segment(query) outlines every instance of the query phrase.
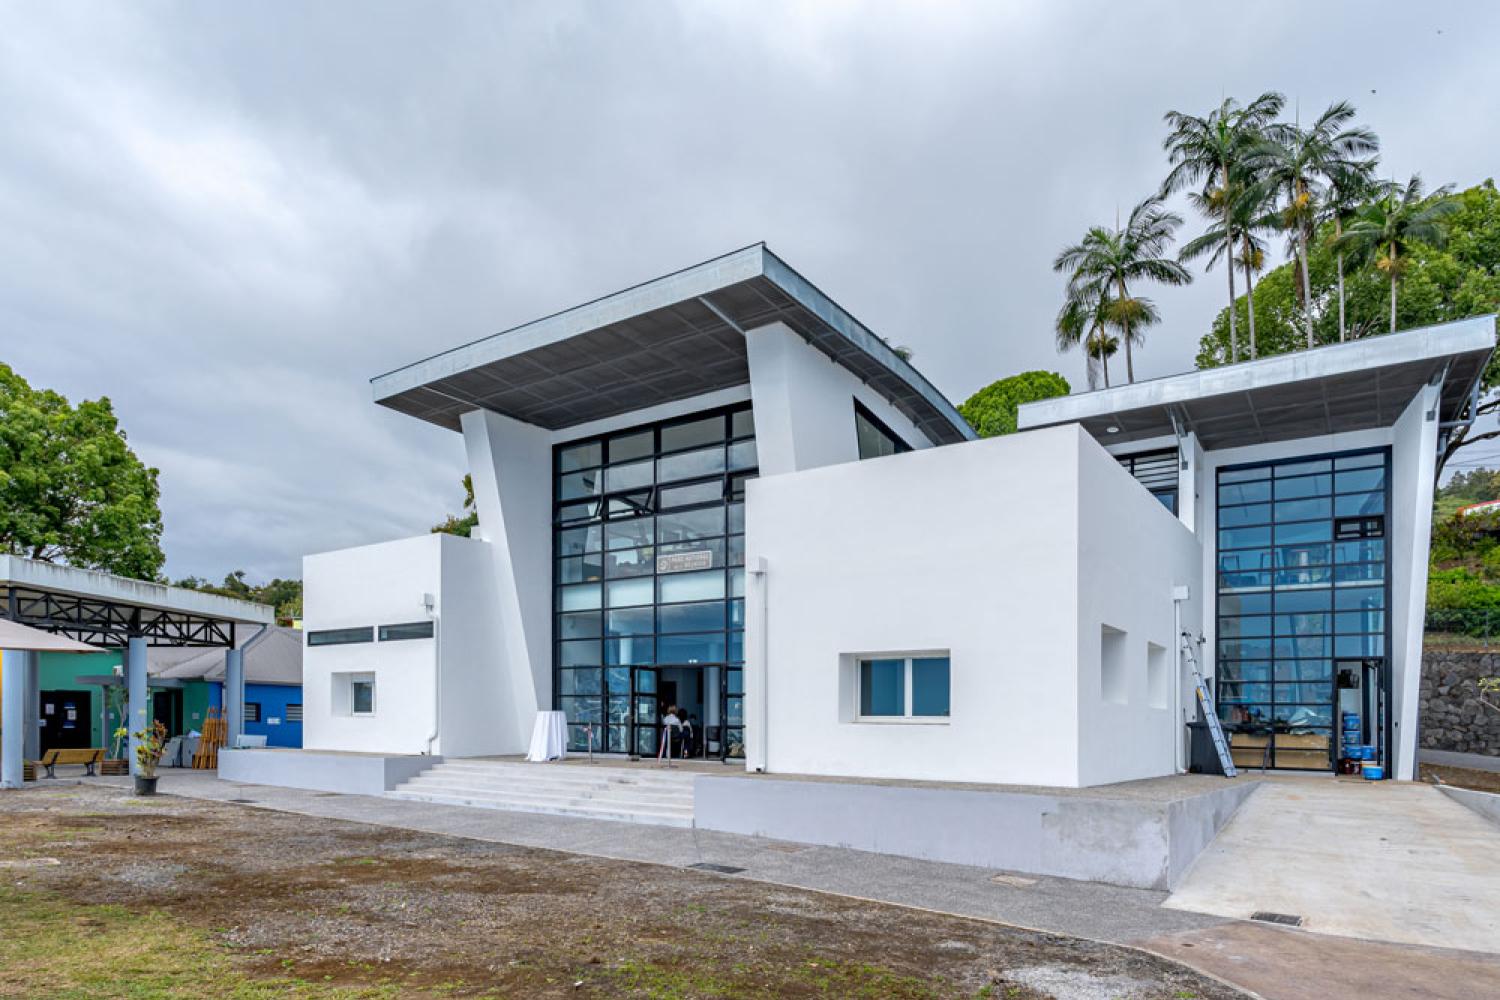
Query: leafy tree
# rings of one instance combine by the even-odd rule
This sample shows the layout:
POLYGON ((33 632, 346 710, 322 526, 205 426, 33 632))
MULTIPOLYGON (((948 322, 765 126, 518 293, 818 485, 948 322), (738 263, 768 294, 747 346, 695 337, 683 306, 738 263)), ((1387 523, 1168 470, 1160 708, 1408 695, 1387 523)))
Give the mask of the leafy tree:
POLYGON ((1161 195, 1152 195, 1133 208, 1123 228, 1092 227, 1080 243, 1065 247, 1054 260, 1053 270, 1069 274, 1064 311, 1074 304, 1079 311, 1102 310, 1112 328, 1118 329, 1125 351, 1128 382, 1134 382, 1132 345, 1141 341, 1141 329, 1160 320, 1152 301, 1131 295, 1130 285, 1149 280, 1168 285, 1186 285, 1192 277, 1181 264, 1166 255, 1176 229, 1183 223, 1181 217, 1163 207, 1161 195))
POLYGON ((139 579, 154 579, 165 559, 160 546, 162 527, 156 469, 145 466, 132 451, 106 397, 71 405, 60 393, 33 388, 9 367, 0 363, 0 551, 29 558, 99 570, 139 579))
POLYGON ((469 538, 478 524, 478 516, 475 504, 473 486, 471 475, 465 474, 462 480, 465 495, 462 508, 467 512, 461 516, 451 514, 442 522, 432 527, 430 533, 448 533, 469 538))
POLYGON ((1110 387, 1108 359, 1116 353, 1120 340, 1107 332, 1110 321, 1110 299, 1108 295, 1088 292, 1067 298, 1056 320, 1057 352, 1063 353, 1082 344, 1086 355, 1086 368, 1090 389, 1096 388, 1101 369, 1104 387, 1110 387))
MULTIPOLYGON (((1443 220, 1446 243, 1441 249, 1416 241, 1402 252, 1401 292, 1397 305, 1397 328, 1410 328, 1500 312, 1500 193, 1491 179, 1446 199, 1452 206, 1443 220)), ((1304 348, 1296 262, 1290 262, 1266 273, 1257 286, 1254 302, 1261 355, 1277 354, 1304 348)), ((1374 266, 1362 266, 1346 274, 1348 338, 1379 333, 1389 328, 1389 277, 1374 266)), ((1331 304, 1337 278, 1333 221, 1325 221, 1310 244, 1308 271, 1313 302, 1331 304)), ((1200 342, 1196 365, 1204 369, 1230 362, 1227 312, 1223 309, 1200 342)), ((1327 308, 1314 310, 1314 342, 1335 343, 1340 338, 1337 309, 1327 308)), ((1500 360, 1495 360, 1485 374, 1482 387, 1487 395, 1477 414, 1482 417, 1500 411, 1500 396, 1492 392, 1500 383, 1500 360)), ((1451 435, 1445 454, 1450 456, 1465 445, 1500 435, 1497 431, 1476 432, 1469 430, 1451 435)), ((1242 321, 1246 317, 1248 302, 1242 295, 1234 306, 1242 321)))
POLYGON ((1024 403, 1069 394, 1071 390, 1068 382, 1060 374, 1043 371, 1027 371, 992 383, 976 392, 958 407, 960 413, 980 437, 990 437, 1013 433, 1017 430, 1017 407, 1024 403))
POLYGON ((190 576, 172 582, 173 586, 196 590, 268 605, 276 609, 276 618, 283 621, 302 617, 303 586, 301 580, 276 578, 265 584, 252 584, 247 582, 245 570, 236 570, 226 574, 222 585, 213 585, 205 578, 190 576))
POLYGON ((1301 272, 1306 347, 1314 346, 1312 289, 1309 268, 1309 242, 1319 215, 1319 200, 1324 182, 1355 169, 1361 158, 1378 151, 1378 138, 1366 127, 1351 125, 1356 110, 1346 101, 1331 104, 1308 129, 1292 123, 1276 123, 1266 127, 1266 136, 1246 158, 1246 168, 1281 197, 1282 228, 1288 232, 1301 272))
MULTIPOLYGON (((1218 216, 1218 225, 1188 246, 1196 248, 1190 255, 1184 247, 1184 256, 1196 256, 1216 246, 1208 266, 1225 257, 1230 306, 1236 299, 1233 263, 1234 245, 1242 232, 1233 209, 1254 184, 1248 169, 1247 156, 1264 138, 1263 130, 1278 116, 1285 101, 1281 94, 1267 91, 1243 108, 1233 98, 1226 98, 1217 109, 1202 117, 1170 110, 1163 118, 1171 130, 1163 143, 1172 167, 1161 188, 1163 196, 1193 185, 1201 185, 1195 201, 1200 210, 1211 218, 1218 216)), ((1239 354, 1236 318, 1230 311, 1231 357, 1237 361, 1239 354)))
POLYGON ((1322 220, 1333 224, 1333 240, 1336 258, 1337 291, 1340 343, 1346 339, 1347 326, 1345 316, 1345 250, 1340 244, 1343 234, 1343 226, 1353 220, 1357 211, 1379 191, 1374 181, 1375 159, 1351 162, 1347 167, 1333 171, 1322 204, 1322 220))
POLYGON ((1500 470, 1480 468, 1469 471, 1459 471, 1448 482, 1437 489, 1434 504, 1434 519, 1440 521, 1450 518, 1462 507, 1500 499, 1500 470))
POLYGON ((1384 187, 1379 197, 1356 212, 1347 232, 1334 239, 1334 249, 1338 253, 1341 267, 1343 253, 1350 250, 1361 260, 1375 259, 1377 268, 1388 276, 1390 291, 1389 332, 1395 332, 1397 327, 1397 289, 1407 262, 1407 255, 1413 243, 1420 242, 1439 250, 1447 241, 1441 219, 1453 212, 1456 206, 1447 201, 1452 186, 1444 186, 1433 193, 1431 200, 1424 200, 1420 175, 1413 175, 1404 187, 1393 184, 1384 187))

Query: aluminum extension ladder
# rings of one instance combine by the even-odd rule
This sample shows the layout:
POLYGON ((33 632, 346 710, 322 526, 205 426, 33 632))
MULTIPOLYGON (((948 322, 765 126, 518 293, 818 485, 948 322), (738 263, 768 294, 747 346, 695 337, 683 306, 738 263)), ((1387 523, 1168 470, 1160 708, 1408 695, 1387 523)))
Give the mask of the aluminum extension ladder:
POLYGON ((1182 647, 1188 658, 1194 680, 1196 696, 1225 776, 1230 778, 1237 777, 1237 770, 1233 762, 1229 747, 1211 696, 1208 692, 1196 653, 1196 641, 1188 631, 1182 631, 1181 636, 1182 647))

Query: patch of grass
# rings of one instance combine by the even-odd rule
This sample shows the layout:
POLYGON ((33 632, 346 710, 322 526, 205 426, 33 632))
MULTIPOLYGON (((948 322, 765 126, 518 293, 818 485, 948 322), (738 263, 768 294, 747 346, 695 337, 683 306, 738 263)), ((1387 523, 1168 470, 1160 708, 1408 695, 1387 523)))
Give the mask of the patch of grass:
POLYGON ((951 995, 951 989, 913 977, 903 976, 875 965, 812 958, 790 968, 758 969, 750 964, 736 963, 726 971, 708 966, 683 966, 628 960, 607 972, 622 989, 658 1000, 683 1000, 707 996, 727 998, 759 998, 782 992, 783 988, 797 986, 796 993, 848 998, 923 1000, 951 995), (768 981, 779 985, 768 993, 768 981))
POLYGON ((0 886, 0 926, 8 929, 0 938, 0 995, 53 1000, 195 1000, 207 996, 226 1000, 266 1000, 291 997, 300 1000, 394 1000, 401 992, 393 984, 355 988, 311 983, 289 978, 257 978, 247 975, 201 931, 184 926, 158 910, 133 913, 121 907, 74 904, 51 895, 0 886))

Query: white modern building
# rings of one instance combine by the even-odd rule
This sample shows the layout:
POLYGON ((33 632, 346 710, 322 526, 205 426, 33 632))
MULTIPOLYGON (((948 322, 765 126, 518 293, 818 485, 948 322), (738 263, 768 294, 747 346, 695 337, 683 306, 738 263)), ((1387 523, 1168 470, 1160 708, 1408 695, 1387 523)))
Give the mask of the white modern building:
POLYGON ((374 379, 376 402, 463 435, 480 523, 474 539, 432 535, 306 557, 305 748, 456 757, 524 753, 539 710, 565 712, 572 749, 654 756, 669 703, 693 716, 696 754, 770 772, 1078 787, 1170 774, 1186 767, 1194 663, 1209 677, 1241 763, 1326 772, 1363 745, 1398 778, 1413 772, 1430 506, 1442 440, 1467 415, 1496 338, 1490 317, 1025 405, 1018 434, 978 442, 950 402, 884 342, 760 244, 435 356, 374 379))

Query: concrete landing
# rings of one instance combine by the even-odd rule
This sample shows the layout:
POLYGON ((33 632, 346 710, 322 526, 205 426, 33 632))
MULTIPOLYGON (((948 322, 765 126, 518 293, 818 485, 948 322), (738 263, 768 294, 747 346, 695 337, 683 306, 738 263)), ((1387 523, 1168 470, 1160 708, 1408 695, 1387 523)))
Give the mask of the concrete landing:
POLYGON ((1265 781, 1200 857, 1165 906, 1244 920, 1261 911, 1301 916, 1304 929, 1325 934, 1442 948, 1500 952, 1500 829, 1427 785, 1404 782, 1355 782, 1315 778, 1265 781))

